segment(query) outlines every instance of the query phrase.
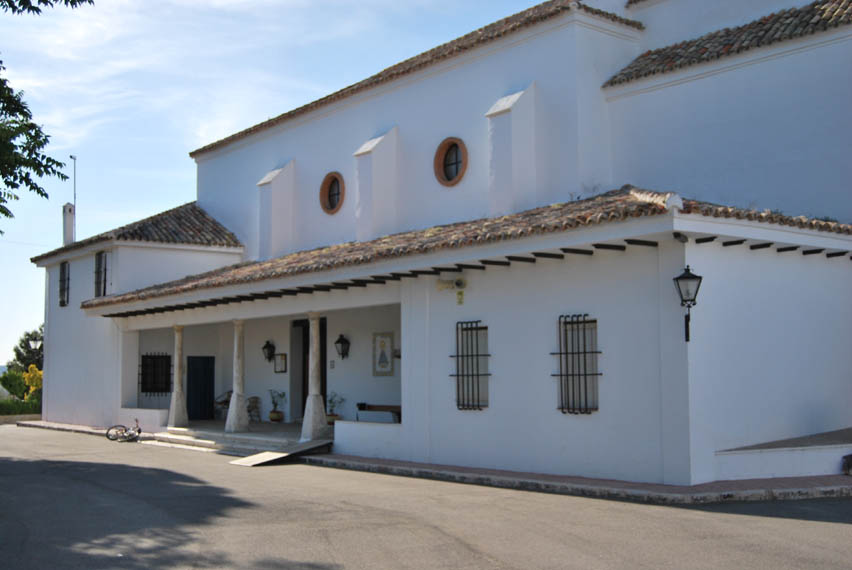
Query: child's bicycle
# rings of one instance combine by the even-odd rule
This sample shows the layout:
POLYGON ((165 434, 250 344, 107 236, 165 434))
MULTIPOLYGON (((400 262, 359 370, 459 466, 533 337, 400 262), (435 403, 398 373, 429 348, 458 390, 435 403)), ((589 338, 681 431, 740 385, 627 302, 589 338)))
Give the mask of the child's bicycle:
POLYGON ((138 418, 135 421, 135 427, 128 428, 123 425, 115 425, 107 429, 105 436, 111 441, 128 442, 136 441, 139 437, 142 431, 138 423, 138 418))

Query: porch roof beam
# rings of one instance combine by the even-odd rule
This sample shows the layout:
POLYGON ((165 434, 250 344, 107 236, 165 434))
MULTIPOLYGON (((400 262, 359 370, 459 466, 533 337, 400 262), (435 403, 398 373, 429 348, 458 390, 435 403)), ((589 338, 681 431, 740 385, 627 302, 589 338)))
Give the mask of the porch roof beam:
POLYGON ((464 270, 464 269, 477 270, 486 270, 486 267, 482 265, 460 263, 456 265, 458 268, 464 270))
POLYGON ((619 244, 597 243, 591 244, 595 249, 617 251, 626 251, 626 246, 619 244))
POLYGON ((423 275, 441 275, 439 274, 441 273, 436 270, 432 269, 433 270, 413 270, 410 272, 416 276, 423 275))
POLYGON ((625 239, 625 242, 629 245, 641 246, 650 247, 658 247, 658 242, 649 240, 637 239, 625 239))
POLYGON ((570 254, 581 255, 593 256, 595 251, 586 249, 572 248, 560 248, 562 252, 570 254))
POLYGON ((458 273, 462 272, 462 269, 458 267, 436 267, 438 266, 432 268, 440 273, 449 272, 454 273, 458 273))
POLYGON ((537 258, 548 259, 552 259, 559 260, 564 259, 565 255, 560 253, 544 252, 533 252, 532 255, 537 258))
POLYGON ((535 263, 536 259, 533 257, 520 256, 514 255, 506 256, 506 259, 510 261, 529 263, 535 263))
POLYGON ((511 261, 497 260, 493 260, 483 259, 479 261, 484 265, 503 266, 507 267, 511 265, 511 261))

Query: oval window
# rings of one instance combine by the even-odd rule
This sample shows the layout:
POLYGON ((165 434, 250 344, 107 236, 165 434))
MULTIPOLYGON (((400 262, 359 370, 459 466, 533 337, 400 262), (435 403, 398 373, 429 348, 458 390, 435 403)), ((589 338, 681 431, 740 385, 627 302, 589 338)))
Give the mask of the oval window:
POLYGON ((467 167, 467 151, 463 142, 457 138, 452 137, 444 140, 439 146, 436 152, 434 163, 435 175, 439 182, 445 186, 453 186, 459 183, 463 177, 467 167))
POLYGON ((327 175, 323 181, 320 192, 320 201, 322 209, 328 214, 334 214, 341 208, 345 195, 345 188, 342 176, 336 172, 332 172, 327 175))

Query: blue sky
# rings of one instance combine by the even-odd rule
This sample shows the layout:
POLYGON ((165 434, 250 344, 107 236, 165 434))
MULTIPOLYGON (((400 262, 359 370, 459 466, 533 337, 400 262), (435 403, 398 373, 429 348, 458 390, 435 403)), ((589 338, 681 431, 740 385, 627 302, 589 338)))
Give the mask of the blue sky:
MULTIPOLYGON (((537 3, 533 0, 189 0, 96 0, 94 7, 46 10, 41 16, 14 16, 0 12, 0 55, 12 86, 24 93, 37 121, 52 137, 49 154, 68 163, 66 173, 71 174, 69 154, 77 155, 77 239, 81 239, 195 199, 195 167, 187 152, 348 85, 397 62, 537 3)), ((49 201, 28 193, 12 204, 15 220, 0 219, 0 256, 2 260, 0 340, 0 364, 13 358, 12 349, 21 334, 42 324, 44 312, 44 272, 29 262, 30 257, 61 245, 61 204, 72 200, 72 182, 45 180, 49 201)))

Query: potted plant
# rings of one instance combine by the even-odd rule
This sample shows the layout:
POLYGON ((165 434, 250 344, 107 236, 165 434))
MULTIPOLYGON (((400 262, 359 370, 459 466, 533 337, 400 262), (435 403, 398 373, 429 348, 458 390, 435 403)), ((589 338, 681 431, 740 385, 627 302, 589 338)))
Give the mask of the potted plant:
POLYGON ((287 400, 286 391, 278 391, 270 389, 269 392, 271 397, 273 408, 269 413, 269 420, 272 422, 282 422, 284 418, 284 412, 278 409, 278 405, 284 406, 287 400))
POLYGON ((327 417, 329 425, 334 425, 336 420, 340 419, 340 416, 334 411, 345 402, 345 398, 333 391, 327 397, 327 404, 328 410, 327 417))

